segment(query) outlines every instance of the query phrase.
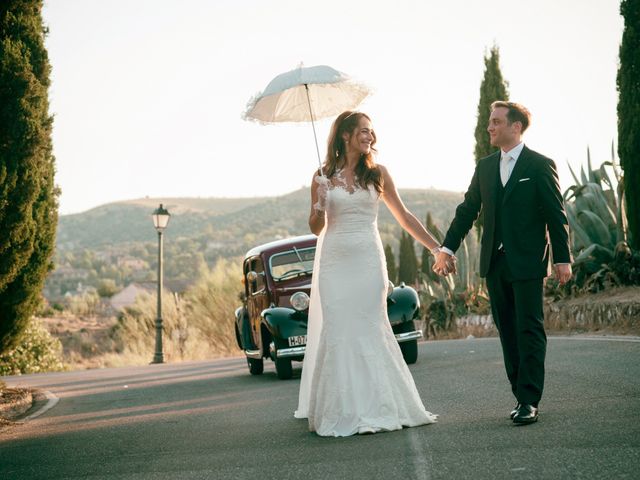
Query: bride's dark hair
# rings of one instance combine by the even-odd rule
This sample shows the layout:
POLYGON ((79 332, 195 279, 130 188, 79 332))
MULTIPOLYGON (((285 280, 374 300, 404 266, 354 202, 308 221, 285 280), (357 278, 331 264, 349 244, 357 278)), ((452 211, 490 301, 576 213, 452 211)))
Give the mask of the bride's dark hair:
MULTIPOLYGON (((369 116, 361 112, 349 111, 345 111, 337 117, 332 126, 329 137, 327 155, 325 160, 323 169, 326 176, 330 178, 340 169, 346 165, 346 146, 342 135, 346 133, 350 136, 354 134, 361 118, 364 117, 371 121, 369 116)), ((368 188, 369 185, 373 185, 377 192, 381 193, 383 189, 383 182, 380 168, 374 163, 374 157, 376 138, 375 132, 371 131, 373 139, 371 146, 371 151, 367 154, 362 154, 355 168, 355 182, 362 188, 368 188)))

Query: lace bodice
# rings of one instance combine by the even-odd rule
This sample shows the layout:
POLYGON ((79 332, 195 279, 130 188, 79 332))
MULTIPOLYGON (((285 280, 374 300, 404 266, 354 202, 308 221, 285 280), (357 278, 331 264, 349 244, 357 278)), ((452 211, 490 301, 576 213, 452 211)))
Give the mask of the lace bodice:
POLYGON ((355 191, 362 188, 356 183, 357 178, 355 177, 350 181, 348 181, 345 174, 344 169, 338 169, 334 174, 329 180, 329 188, 332 189, 338 188, 342 188, 352 195, 355 191))
POLYGON ((328 231, 336 229, 351 229, 351 227, 377 226, 378 203, 379 195, 372 185, 365 189, 355 183, 351 184, 347 182, 341 170, 329 179, 329 188, 327 194, 327 227, 328 231))

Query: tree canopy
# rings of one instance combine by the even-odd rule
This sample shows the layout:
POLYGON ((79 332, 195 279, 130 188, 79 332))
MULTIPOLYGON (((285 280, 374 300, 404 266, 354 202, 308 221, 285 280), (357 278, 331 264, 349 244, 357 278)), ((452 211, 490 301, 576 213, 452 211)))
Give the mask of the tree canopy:
POLYGON ((0 5, 0 353, 9 349, 16 344, 40 300, 43 283, 51 265, 57 221, 57 190, 54 184, 54 162, 51 137, 52 119, 48 111, 49 106, 48 95, 50 67, 44 41, 46 33, 41 16, 42 0, 4 0, 0 5))
MULTIPOLYGON (((490 50, 489 54, 485 54, 484 60, 485 68, 483 78, 480 87, 480 94, 477 115, 477 122, 475 130, 475 141, 474 156, 476 164, 480 159, 485 157, 496 151, 496 147, 491 146, 490 139, 487 129, 491 110, 491 104, 495 101, 502 100, 509 101, 508 83, 503 76, 500 67, 500 56, 498 46, 494 45, 490 50)), ((482 231, 482 214, 476 223, 476 228, 479 239, 482 231)))
POLYGON ((640 100, 640 0, 622 0, 620 7, 620 12, 624 19, 625 25, 619 52, 619 68, 617 76, 617 86, 619 97, 617 109, 618 117, 618 150, 621 166, 624 172, 624 185, 628 234, 628 242, 633 249, 640 250, 640 100))

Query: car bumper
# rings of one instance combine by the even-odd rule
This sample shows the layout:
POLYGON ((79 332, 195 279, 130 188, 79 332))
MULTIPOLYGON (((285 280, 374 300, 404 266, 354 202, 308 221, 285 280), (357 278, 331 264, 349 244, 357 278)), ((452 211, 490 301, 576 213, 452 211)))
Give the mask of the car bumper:
POLYGON ((262 355, 260 350, 245 350, 245 353, 246 357, 259 360, 262 359, 262 355))
MULTIPOLYGON (((280 358, 297 357, 304 356, 306 350, 306 346, 298 346, 294 347, 278 349, 275 353, 275 357, 280 358)), ((417 330, 416 331, 401 333, 395 335, 396 340, 400 343, 421 339, 423 335, 421 331, 417 330)), ((273 354, 274 347, 271 344, 271 353, 273 354)), ((246 351, 247 356, 250 356, 250 352, 246 351)))
POLYGON ((423 334, 419 329, 415 331, 396 334, 395 333, 395 337, 399 344, 400 343, 415 340, 422 338, 423 334))
POLYGON ((294 347, 279 349, 276 352, 276 357, 279 358, 297 357, 304 356, 306 348, 306 346, 297 346, 294 347))

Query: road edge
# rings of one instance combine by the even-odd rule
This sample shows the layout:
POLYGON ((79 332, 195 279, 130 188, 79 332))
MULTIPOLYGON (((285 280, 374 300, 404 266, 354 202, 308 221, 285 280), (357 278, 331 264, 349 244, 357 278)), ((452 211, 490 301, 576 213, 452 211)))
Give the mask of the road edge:
POLYGON ((39 403, 47 401, 42 406, 38 408, 32 413, 23 418, 18 420, 22 422, 26 422, 34 419, 42 415, 52 408, 58 403, 59 399, 56 395, 49 391, 42 391, 38 390, 34 392, 34 408, 36 408, 39 403))

